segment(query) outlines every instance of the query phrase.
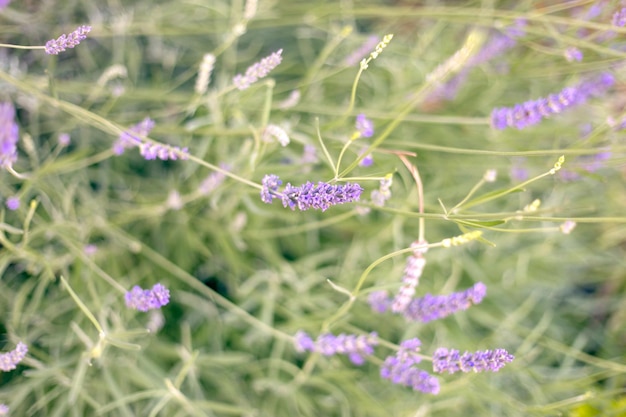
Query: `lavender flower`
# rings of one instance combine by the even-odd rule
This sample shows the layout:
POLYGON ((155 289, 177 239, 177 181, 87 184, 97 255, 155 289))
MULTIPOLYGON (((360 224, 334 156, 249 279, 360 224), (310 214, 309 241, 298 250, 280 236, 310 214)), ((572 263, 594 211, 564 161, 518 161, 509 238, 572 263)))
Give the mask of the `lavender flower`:
POLYGON ((204 94, 207 90, 211 75, 212 74, 216 58, 213 54, 208 53, 203 56, 203 59, 200 65, 194 89, 196 93, 200 95, 204 94))
MULTIPOLYGON (((371 153, 367 155, 357 164, 361 167, 369 167, 373 165, 374 161, 373 155, 371 153)), ((360 156, 364 153, 367 148, 365 147, 364 147, 361 152, 359 156, 360 156)))
POLYGON ((420 391, 425 393, 438 394, 440 389, 439 382, 437 378, 414 366, 421 362, 421 358, 418 353, 421 342, 416 338, 402 342, 398 351, 394 356, 387 357, 381 367, 380 374, 382 378, 390 380, 392 383, 407 386, 412 388, 416 391, 420 391))
POLYGON ((478 282, 473 286, 464 291, 445 295, 434 296, 428 293, 424 297, 412 300, 404 311, 405 318, 413 321, 428 322, 446 317, 460 310, 465 310, 474 304, 480 303, 486 294, 486 287, 482 282, 478 282))
POLYGON ((320 209, 324 211, 332 206, 351 202, 358 201, 363 190, 360 185, 352 183, 347 183, 343 185, 333 185, 320 181, 317 185, 311 182, 307 182, 300 186, 293 186, 288 182, 282 192, 278 192, 278 187, 282 182, 277 175, 266 175, 262 181, 261 200, 266 203, 271 203, 273 199, 280 197, 284 207, 288 207, 295 211, 296 206, 300 211, 305 211, 309 209, 320 209))
POLYGON ((117 155, 121 155, 124 153, 125 149, 139 146, 143 143, 139 136, 147 136, 154 127, 156 123, 151 119, 147 117, 140 122, 132 126, 121 134, 113 146, 113 152, 117 155))
MULTIPOLYGON (((223 183, 226 177, 226 175, 219 171, 215 171, 207 176, 197 189, 201 194, 206 195, 217 189, 217 187, 223 183)), ((225 170, 230 170, 231 166, 225 163, 221 163, 220 167, 225 170)))
POLYGON ((234 85, 240 90, 244 90, 250 87, 250 85, 258 80, 258 79, 266 77, 269 73, 272 70, 280 64, 282 60, 282 48, 267 57, 249 67, 246 71, 244 75, 240 74, 236 75, 233 79, 234 85))
POLYGON ((52 55, 56 55, 64 51, 68 48, 73 48, 79 44, 82 40, 86 39, 87 35, 91 30, 91 26, 85 25, 79 27, 68 35, 64 34, 55 40, 55 39, 50 40, 46 43, 45 48, 45 53, 52 55))
POLYGON ((169 290, 161 284, 157 283, 150 290, 145 290, 138 286, 134 286, 131 291, 127 292, 125 296, 125 299, 127 307, 135 309, 139 311, 146 312, 153 309, 158 309, 168 304, 169 303, 170 295, 169 290))
POLYGON ((65 147, 70 145, 71 140, 70 135, 67 133, 60 133, 58 137, 58 142, 59 146, 65 147))
MULTIPOLYGON (((0 416, 4 416, 8 415, 9 411, 10 411, 8 406, 5 404, 0 404, 0 416)), ((2 8, 1 4, 0 6, 0 10, 2 8)))
MULTIPOLYGON (((11 0, 0 0, 0 10, 4 9, 5 8, 10 4, 11 0)), ((8 413, 8 409, 7 407, 7 411, 8 413)))
POLYGON ((147 160, 152 160, 159 159, 164 161, 167 160, 187 160, 189 153, 187 148, 181 148, 176 146, 154 143, 142 143, 140 146, 140 154, 147 160))
POLYGON ((578 62, 582 61, 583 57, 583 53, 578 48, 574 47, 569 47, 564 51, 564 55, 567 61, 570 62, 576 61, 578 62))
POLYGON ((303 154, 300 161, 301 164, 313 164, 318 162, 317 151, 315 146, 310 144, 306 144, 305 146, 304 144, 303 154))
POLYGON ((374 127, 372 121, 366 118, 365 114, 359 114, 356 118, 356 129, 361 137, 369 137, 373 136, 374 132, 374 127))
POLYGON ((9 210, 13 211, 17 210, 20 206, 20 202, 19 197, 15 196, 10 196, 12 197, 7 198, 6 203, 5 201, 6 206, 9 210))
POLYGON ((370 51, 374 49, 379 42, 379 37, 375 35, 370 35, 366 40, 361 46, 346 57, 344 61, 344 65, 348 66, 352 66, 357 64, 370 53, 370 51))
POLYGON ((392 194, 391 192, 391 188, 393 181, 393 174, 388 174, 382 179, 380 181, 379 189, 373 190, 370 195, 372 203, 377 206, 382 207, 385 205, 386 201, 390 199, 392 194))
POLYGON ((414 253, 408 258, 404 271, 403 284, 398 293, 395 297, 391 305, 392 312, 397 313, 405 311, 411 300, 419 283, 419 281, 426 263, 424 256, 428 249, 428 243, 424 241, 416 241, 411 244, 414 253))
POLYGON ((447 372, 452 374, 458 371, 467 372, 471 371, 478 372, 488 371, 495 372, 499 371, 505 364, 513 361, 514 357, 504 349, 500 349, 479 351, 473 353, 467 352, 461 355, 459 351, 454 349, 449 349, 441 347, 436 350, 433 355, 433 371, 437 373, 442 373, 447 372))
POLYGON ((491 118, 492 126, 497 129, 502 130, 508 127, 514 127, 520 130, 528 126, 538 124, 544 118, 560 113, 564 110, 585 103, 591 96, 599 96, 614 84, 614 76, 608 73, 603 73, 597 77, 585 81, 573 87, 567 87, 557 94, 552 94, 547 97, 529 101, 510 107, 495 108, 492 113, 491 118))
POLYGON ((391 305, 391 301, 386 290, 380 290, 382 291, 377 291, 370 293, 368 297, 368 302, 373 311, 380 313, 384 313, 389 309, 391 305))
POLYGON ((19 363, 24 359, 28 351, 27 345, 21 342, 18 342, 15 349, 11 351, 6 353, 0 354, 0 370, 7 372, 12 370, 16 368, 19 363))
POLYGON ((614 13, 614 14, 612 18, 612 24, 615 26, 620 27, 624 27, 626 24, 626 8, 622 8, 622 9, 614 13))
POLYGON ((368 335, 359 335, 361 336, 341 334, 336 336, 329 333, 321 334, 315 342, 306 332, 300 331, 296 333, 294 342, 296 350, 300 352, 308 351, 321 353, 326 356, 332 356, 336 354, 342 354, 347 355, 352 362, 357 365, 362 365, 364 362, 364 356, 368 356, 373 354, 374 348, 378 343, 377 333, 373 332, 368 335))
POLYGON ((0 103, 0 168, 10 168, 17 159, 17 144, 19 137, 19 128, 15 120, 15 109, 12 103, 6 102, 4 103, 0 103))

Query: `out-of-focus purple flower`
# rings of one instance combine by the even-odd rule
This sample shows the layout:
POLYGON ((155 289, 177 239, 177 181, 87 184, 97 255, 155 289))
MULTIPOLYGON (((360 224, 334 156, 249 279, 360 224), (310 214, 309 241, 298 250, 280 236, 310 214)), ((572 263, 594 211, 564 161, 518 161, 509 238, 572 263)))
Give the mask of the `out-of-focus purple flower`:
MULTIPOLYGON (((9 414, 9 407, 5 404, 0 404, 0 416, 8 416, 9 414)), ((2 8, 0 4, 0 9, 2 8)), ((0 0, 1 1, 3 0, 0 0)))
POLYGON ((59 146, 65 147, 69 145, 71 141, 70 135, 66 133, 60 133, 58 137, 58 142, 59 146))
POLYGON ((315 146, 310 144, 306 144, 303 150, 303 154, 300 162, 303 164, 313 164, 318 162, 317 151, 315 146))
POLYGON ((368 167, 372 166, 374 161, 373 157, 374 156, 370 153, 361 160, 358 165, 361 167, 368 167))
POLYGON ((139 311, 146 312, 153 309, 158 309, 168 304, 170 299, 170 293, 168 289, 161 284, 157 283, 150 289, 145 290, 138 286, 134 286, 131 291, 127 292, 125 296, 125 299, 127 307, 135 309, 139 311))
POLYGON ((147 117, 140 122, 132 126, 122 133, 114 144, 113 147, 113 152, 117 155, 122 155, 126 149, 140 146, 143 143, 139 136, 147 136, 154 127, 156 123, 151 119, 147 117))
POLYGON ((564 234, 569 234, 573 231, 576 226, 576 222, 575 222, 571 220, 566 220, 560 227, 560 231, 564 234))
POLYGON ((617 11, 613 14, 612 20, 612 24, 615 26, 620 27, 624 27, 626 24, 626 8, 622 8, 621 10, 617 11))
POLYGON ((361 336, 341 334, 336 336, 329 333, 322 334, 314 341, 306 332, 300 331, 296 333, 294 341, 296 350, 300 352, 308 351, 321 353, 326 356, 331 356, 337 354, 342 354, 347 355, 352 362, 357 365, 363 365, 365 356, 373 355, 374 350, 374 346, 378 345, 378 336, 374 331, 368 335, 359 335, 361 336))
POLYGON ((21 206, 20 202, 19 197, 15 196, 10 196, 12 197, 8 197, 5 203, 7 208, 12 211, 18 210, 17 209, 21 206))
POLYGON ((372 121, 366 118, 365 114, 359 114, 356 118, 356 129, 362 137, 369 137, 373 136, 374 132, 374 126, 372 121))
POLYGON ((0 168, 10 168, 17 159, 17 144, 19 137, 19 128, 15 120, 15 109, 12 103, 6 102, 4 103, 0 103, 0 168))
POLYGON ((411 246, 413 253, 407 260, 402 280, 403 284, 394 299, 391 305, 391 311, 395 313, 400 313, 405 311, 412 299, 426 263, 426 260, 424 256, 428 249, 428 243, 425 241, 416 241, 411 244, 411 246))
POLYGON ((458 292, 447 295, 440 295, 436 296, 428 294, 421 298, 413 299, 406 308, 403 313, 406 318, 413 321, 428 322, 446 317, 460 310, 467 310, 471 305, 480 303, 486 294, 486 287, 482 282, 478 282, 473 286, 462 292, 458 292))
POLYGON ((382 207, 385 205, 386 201, 390 199, 392 195, 391 191, 391 187, 393 182, 393 174, 388 174, 382 179, 380 181, 379 189, 373 190, 370 195, 372 203, 377 206, 382 207))
POLYGON ((18 342, 15 349, 11 351, 6 353, 0 354, 0 370, 7 372, 12 370, 16 368, 19 363, 24 359, 28 351, 27 345, 21 342, 18 342))
POLYGON ((495 108, 491 115, 491 120, 492 126, 496 129, 502 130, 508 127, 514 127, 521 130, 526 127, 540 123, 543 119, 559 113, 568 108, 582 104, 593 96, 598 96, 604 93, 614 84, 615 80, 612 74, 608 73, 603 73, 598 76, 582 82, 576 86, 572 87, 567 87, 557 94, 552 94, 547 97, 529 101, 510 107, 495 108))
POLYGON ((241 74, 236 75, 233 79, 233 84, 240 90, 244 90, 250 87, 250 85, 258 80, 267 76, 269 72, 278 66, 282 60, 282 48, 249 67, 243 75, 241 74))
POLYGON ((344 65, 349 66, 353 66, 358 64, 361 60, 369 55, 372 50, 376 47, 380 40, 378 36, 374 35, 370 35, 361 46, 346 57, 344 61, 344 65))
POLYGON ((96 254, 98 250, 98 246, 94 244, 88 244, 84 246, 83 249, 84 254, 88 256, 92 256, 96 254))
POLYGON ((382 378, 390 380, 392 383, 411 387, 413 390, 433 394, 438 394, 440 390, 438 379, 427 372, 416 367, 421 361, 419 350, 421 342, 416 338, 401 342, 400 348, 395 355, 387 357, 381 367, 380 374, 382 378))
POLYGON ((162 144, 145 142, 139 146, 141 155, 147 160, 152 160, 159 159, 164 161, 167 160, 186 160, 189 155, 188 148, 179 148, 181 147, 162 144))
MULTIPOLYGON (((0 0, 0 10, 1 10, 5 8, 10 4, 11 0, 0 0)), ((7 409, 8 411, 8 408, 7 409)))
POLYGON ((85 25, 79 27, 68 35, 64 34, 59 37, 60 38, 50 40, 46 43, 45 48, 45 53, 52 55, 56 55, 64 51, 68 48, 73 48, 79 44, 83 40, 87 38, 87 33, 91 32, 91 26, 85 25))
POLYGON ((510 177, 515 181, 521 182, 527 180, 529 177, 528 169, 526 167, 526 159, 522 157, 514 158, 512 166, 510 172, 510 177))
POLYGON ((503 349, 488 350, 473 352, 475 353, 466 352, 461 355, 458 350, 440 347, 433 353, 433 371, 437 373, 442 373, 447 372, 451 374, 458 372, 481 372, 486 371, 497 372, 506 364, 512 362, 515 357, 503 349))
MULTIPOLYGON (((218 186, 222 184, 226 177, 226 175, 218 171, 216 171, 207 176, 207 177, 200 185, 198 188, 199 192, 204 195, 208 194, 215 190, 218 186)), ((225 163, 221 163, 220 166, 223 169, 227 171, 231 169, 230 165, 225 163)))
POLYGON ((573 47, 568 47, 564 52, 565 57, 568 62, 572 62, 574 61, 579 62, 583 60, 583 53, 578 48, 571 46, 573 47))
POLYGON ((382 313, 386 312, 390 308, 391 304, 391 299, 390 299, 386 290, 376 291, 371 293, 368 297, 368 302, 370 306, 375 312, 382 313))
POLYGON ((282 192, 277 191, 282 182, 277 175, 266 175, 262 181, 261 200, 266 203, 271 203, 274 198, 281 198, 284 207, 288 207, 295 211, 296 206, 302 212, 311 209, 319 209, 323 211, 332 206, 351 202, 358 201, 363 190, 360 185, 353 183, 348 183, 341 185, 333 185, 321 181, 316 184, 308 182, 300 186, 293 186, 288 182, 282 192))

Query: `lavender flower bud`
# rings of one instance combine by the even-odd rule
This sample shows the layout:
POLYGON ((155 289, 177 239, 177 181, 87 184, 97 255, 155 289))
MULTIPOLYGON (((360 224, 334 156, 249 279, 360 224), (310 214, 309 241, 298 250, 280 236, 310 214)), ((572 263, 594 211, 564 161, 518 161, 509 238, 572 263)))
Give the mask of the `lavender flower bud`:
POLYGON ((140 154, 147 160, 152 160, 159 159, 164 161, 167 160, 179 160, 177 159, 185 160, 189 157, 188 148, 179 148, 181 147, 154 143, 142 143, 140 146, 140 154))
POLYGON ((372 121, 366 118, 365 114, 359 114, 356 118, 356 129, 361 137, 369 137, 373 136, 374 132, 374 126, 372 121))
POLYGON ((261 199, 264 203, 268 203, 268 204, 272 202, 273 198, 277 198, 275 194, 277 193, 278 187, 282 184, 282 180, 280 180, 278 176, 272 174, 268 175, 265 175, 262 181, 262 186, 263 188, 261 192, 261 199))
POLYGON ((55 40, 55 39, 50 40, 46 43, 45 48, 45 53, 52 55, 56 55, 64 51, 68 48, 73 48, 79 44, 82 40, 86 39, 87 35, 91 30, 91 26, 85 25, 79 27, 68 35, 64 34, 55 40))
POLYGON ((20 206, 20 201, 18 197, 16 196, 12 196, 8 198, 7 197, 6 203, 5 201, 6 206, 9 210, 13 211, 17 210, 20 206))
POLYGON ((374 348, 378 343, 377 333, 373 332, 368 335, 359 335, 361 336, 341 334, 336 336, 329 333, 321 334, 315 342, 306 332, 299 331, 295 336, 295 347, 297 351, 302 352, 306 351, 317 352, 327 356, 332 356, 336 354, 348 355, 349 359, 356 365, 362 365, 364 362, 364 356, 368 356, 373 354, 374 348))
POLYGON ((213 54, 208 53, 203 56, 203 59, 200 65, 196 82, 194 89, 196 93, 200 95, 204 94, 207 90, 210 79, 214 66, 216 58, 213 54))
POLYGON ((622 9, 614 13, 613 17, 612 18, 612 24, 617 27, 624 27, 626 24, 626 8, 622 8, 622 9))
POLYGON ((15 349, 11 351, 6 353, 0 354, 0 370, 7 372, 12 370, 16 368, 19 363, 24 359, 28 351, 27 345, 21 342, 18 342, 15 349))
POLYGON ((265 141, 270 142, 272 137, 278 141, 281 146, 286 147, 290 143, 290 139, 285 130, 278 126, 273 124, 268 124, 263 133, 262 138, 265 141))
POLYGON ((138 286, 134 286, 131 291, 127 292, 125 296, 125 299, 127 307, 135 309, 139 311, 146 312, 153 309, 158 309, 168 304, 170 297, 170 293, 168 289, 161 284, 157 283, 150 290, 144 290, 138 286))
POLYGON ((474 304, 480 303, 486 294, 486 287, 482 282, 478 282, 473 286, 464 291, 446 295, 434 296, 428 293, 424 297, 412 300, 404 311, 404 316, 409 320, 423 322, 424 323, 446 317, 460 310, 465 310, 474 304))
POLYGON ((495 372, 499 371, 505 364, 513 361, 514 357, 504 349, 500 349, 479 351, 473 353, 467 352, 461 355, 459 351, 454 349, 449 349, 441 347, 436 350, 433 355, 433 371, 437 373, 442 373, 447 372, 451 374, 459 371, 463 372, 467 372, 471 371, 478 372, 488 371, 495 372))
POLYGON ((425 393, 438 394, 440 389, 439 382, 437 378, 414 366, 421 362, 421 358, 418 354, 421 343, 416 337, 403 342, 395 355, 387 357, 381 367, 380 373, 382 378, 390 380, 392 383, 407 386, 412 388, 416 391, 420 391, 425 393))
POLYGON ((582 61, 583 57, 583 53, 578 48, 574 47, 569 47, 565 50, 564 55, 565 57, 568 62, 572 62, 574 61, 578 62, 582 61))
POLYGON ((413 254, 407 260, 406 266, 404 270, 403 284, 393 301, 391 307, 392 312, 397 313, 405 311, 411 300, 419 283, 419 281, 426 263, 426 261, 423 255, 428 247, 428 243, 424 241, 416 241, 411 244, 411 246, 414 250, 413 254), (422 250, 423 246, 426 250, 422 250))
POLYGON ((391 304, 391 300, 388 296, 388 292, 384 290, 376 291, 371 293, 368 297, 368 302, 372 310, 379 313, 384 313, 390 308, 391 304))
POLYGON ((244 90, 250 87, 250 85, 258 80, 267 76, 271 70, 272 70, 280 64, 282 60, 282 49, 281 49, 249 67, 246 71, 244 75, 240 74, 236 75, 233 79, 234 85, 240 90, 244 90))
POLYGON ((12 167, 13 163, 17 161, 17 144, 19 137, 19 128, 15 120, 15 108, 11 103, 6 102, 4 103, 0 103, 0 168, 8 168, 12 167))
POLYGON ((514 127, 520 130, 528 126, 538 124, 544 118, 560 113, 564 110, 584 103, 593 96, 598 96, 605 92, 614 84, 614 77, 608 73, 604 73, 595 78, 587 80, 573 87, 568 87, 556 94, 552 94, 547 97, 529 101, 510 107, 497 108, 493 110, 491 117, 492 126, 496 129, 502 130, 508 127, 514 127))
POLYGON ((113 146, 113 152, 117 155, 121 155, 124 153, 125 149, 139 146, 143 143, 139 136, 147 136, 154 127, 155 123, 151 118, 147 117, 137 124, 132 126, 120 135, 118 139, 113 146))

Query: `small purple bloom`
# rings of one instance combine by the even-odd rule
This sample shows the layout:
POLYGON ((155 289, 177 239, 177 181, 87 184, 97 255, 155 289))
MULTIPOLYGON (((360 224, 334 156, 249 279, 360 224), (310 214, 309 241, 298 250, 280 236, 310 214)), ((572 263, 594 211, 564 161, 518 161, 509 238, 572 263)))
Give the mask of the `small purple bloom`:
POLYGON ((416 367, 421 361, 419 353, 421 342, 416 338, 401 342, 400 348, 394 356, 387 357, 381 367, 380 374, 382 378, 390 380, 392 383, 411 387, 413 390, 433 394, 438 394, 440 390, 438 379, 427 372, 416 367))
POLYGON ((576 61, 578 62, 582 61, 583 57, 583 53, 578 48, 574 47, 569 47, 565 50, 564 55, 567 61, 570 62, 576 61))
POLYGON ((266 77, 270 71, 277 67, 282 62, 282 49, 279 50, 264 58, 260 61, 254 64, 247 69, 244 75, 240 74, 236 75, 233 79, 233 84, 240 90, 244 90, 250 87, 250 85, 258 80, 258 79, 266 77))
POLYGON ((398 293, 393 299, 391 307, 391 311, 395 313, 400 313, 405 311, 411 301, 417 287, 424 268, 426 264, 426 260, 424 254, 427 250, 428 246, 427 242, 414 241, 410 246, 414 249, 413 253, 407 260, 402 280, 403 284, 398 293))
POLYGON ((12 196, 8 198, 7 197, 6 203, 5 201, 6 206, 9 210, 13 211, 17 210, 20 206, 20 201, 18 197, 16 196, 12 196))
POLYGON ((70 135, 66 133, 60 133, 58 137, 58 142, 59 146, 65 147, 69 145, 71 141, 70 135))
MULTIPOLYGON (((210 193, 216 189, 225 181, 226 175, 219 171, 215 171, 207 176, 197 189, 201 194, 206 195, 210 193)), ((230 170, 231 166, 225 163, 221 163, 219 166, 225 170, 230 170)))
POLYGON ((356 118, 356 128, 362 137, 369 137, 373 136, 374 132, 374 127, 372 121, 366 118, 365 114, 359 114, 356 118))
MULTIPOLYGON (((0 404, 0 416, 7 416, 9 412, 10 411, 8 406, 5 404, 0 404)), ((1 10, 1 6, 0 8, 1 10)))
POLYGON ((513 361, 514 357, 504 349, 500 349, 479 351, 473 353, 467 352, 461 355, 459 351, 454 349, 449 349, 441 347, 436 350, 433 355, 433 371, 437 373, 442 373, 447 372, 451 374, 458 372, 470 372, 468 371, 479 372, 487 371, 496 372, 500 370, 504 365, 513 361))
MULTIPOLYGON (((11 0, 0 0, 0 10, 4 9, 5 8, 10 4, 11 0)), ((8 407, 7 410, 8 412, 8 407)))
POLYGON ((346 57, 344 61, 344 65, 349 66, 357 65, 361 60, 369 55, 372 50, 374 50, 380 41, 379 37, 375 35, 370 35, 366 40, 361 46, 346 57))
POLYGON ((157 283, 150 290, 145 290, 138 286, 134 286, 131 291, 127 292, 125 296, 125 299, 127 307, 135 309, 139 311, 146 312, 153 309, 158 309, 168 304, 169 303, 170 295, 169 290, 161 284, 157 283))
POLYGON ((87 33, 91 32, 91 26, 85 25, 79 27, 68 35, 64 34, 59 37, 60 38, 50 40, 46 43, 45 48, 45 53, 52 55, 56 55, 64 51, 68 48, 73 48, 79 44, 83 40, 87 38, 87 33))
POLYGON ((368 335, 359 335, 361 336, 341 334, 336 336, 329 333, 321 334, 315 342, 306 332, 300 331, 295 334, 295 347, 298 352, 308 351, 321 353, 326 356, 332 356, 336 354, 340 354, 347 355, 352 362, 357 365, 362 365, 364 362, 364 356, 372 355, 374 351, 374 346, 378 345, 378 338, 377 333, 373 332, 368 335))
POLYGON ((17 159, 17 144, 19 137, 19 129, 17 124, 15 121, 15 109, 12 103, 7 102, 3 103, 0 103, 0 168, 10 168, 17 159))
POLYGON ((445 295, 434 296, 428 293, 424 297, 412 300, 406 308, 403 313, 407 319, 424 323, 446 317, 460 310, 467 310, 471 305, 480 303, 486 294, 486 287, 482 282, 478 282, 473 286, 464 291, 445 295))
POLYGON ((15 349, 11 351, 6 353, 0 354, 0 370, 7 372, 16 368, 19 363, 24 359, 28 351, 27 345, 21 342, 18 342, 15 349))
POLYGON ((391 304, 391 300, 388 295, 388 291, 382 290, 380 291, 376 291, 371 293, 368 297, 368 302, 372 310, 379 313, 384 313, 390 308, 391 304))
POLYGON ((272 174, 268 175, 265 175, 262 181, 262 186, 263 188, 261 192, 261 200, 268 204, 272 202, 273 198, 277 198, 276 194, 277 194, 278 187, 282 184, 282 180, 280 180, 278 176, 272 174))
POLYGON ((122 133, 114 144, 113 147, 113 152, 117 155, 121 155, 124 153, 125 149, 139 146, 143 143, 139 136, 147 136, 154 127, 155 123, 151 118, 147 117, 140 122, 132 126, 122 133))
POLYGON ((582 82, 576 86, 572 87, 567 87, 557 94, 550 94, 548 97, 530 101, 510 107, 495 108, 491 115, 491 120, 492 126, 496 129, 502 130, 508 127, 514 127, 521 130, 526 127, 537 124, 543 119, 562 112, 568 108, 585 103, 591 97, 601 95, 613 85, 615 81, 614 77, 609 73, 603 73, 596 77, 582 82))
MULTIPOLYGON (((369 167, 373 165, 374 161, 373 155, 371 153, 367 155, 357 164, 361 167, 369 167)), ((359 156, 363 154, 365 152, 366 148, 364 147, 361 152, 359 156)))
POLYGON ((622 8, 622 9, 614 13, 614 14, 612 18, 612 24, 615 26, 620 27, 624 27, 626 24, 626 8, 622 8))

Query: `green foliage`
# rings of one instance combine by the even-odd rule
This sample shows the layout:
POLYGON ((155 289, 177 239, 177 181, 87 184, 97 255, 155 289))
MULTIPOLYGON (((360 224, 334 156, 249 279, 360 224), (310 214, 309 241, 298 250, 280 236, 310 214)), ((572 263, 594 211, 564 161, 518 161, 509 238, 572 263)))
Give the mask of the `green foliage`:
POLYGON ((260 1, 252 19, 244 19, 245 2, 94 1, 79 0, 64 2, 14 2, 0 13, 0 43, 37 46, 84 23, 94 27, 85 42, 54 57, 39 50, 0 48, 0 102, 14 102, 20 131, 19 158, 13 167, 20 177, 1 170, 0 197, 19 196, 21 208, 0 211, 0 333, 7 352, 20 340, 29 346, 29 354, 16 371, 0 374, 0 402, 10 405, 12 415, 73 416, 446 416, 458 414, 482 416, 623 415, 626 242, 624 136, 605 121, 623 117, 621 40, 626 30, 609 25, 618 2, 607 2, 599 18, 583 20, 591 1, 558 2, 260 1), (443 375, 440 395, 422 394, 380 378, 380 365, 402 340, 420 337, 426 370, 431 371, 428 357, 439 346, 471 351, 503 347, 517 359, 497 373, 443 375), (400 315, 374 313, 366 303, 369 293, 379 290, 399 291, 410 244, 422 237, 432 244, 416 295, 452 293, 483 281, 489 290, 482 304, 431 323, 409 323, 400 315), (611 93, 524 130, 492 130, 490 110, 555 93, 589 74, 613 68, 617 81, 611 93), (359 182, 365 190, 360 202, 318 211, 294 211, 260 201, 261 179, 271 173, 296 186, 309 181, 359 182), (381 344, 363 366, 357 367, 344 357, 295 352, 292 338, 299 329, 311 334, 379 332, 381 344), (434 98, 433 90, 463 70, 468 57, 449 60, 461 49, 471 56, 519 18, 527 18, 526 34, 509 50, 473 68, 452 101, 434 98), (190 149, 187 161, 144 160, 134 148, 117 157, 110 148, 121 132, 148 116, 157 122, 150 140, 190 149), (145 288, 159 282, 169 288, 172 302, 162 309, 143 314, 125 307, 123 294, 136 284, 145 288), (267 76, 241 92, 231 85, 234 76, 279 48, 284 61, 267 76), (344 60, 373 34, 380 39, 391 32, 395 36, 366 69, 344 60), (193 92, 199 65, 206 52, 217 57, 207 93, 193 92), (354 139, 354 117, 362 112, 375 123, 374 137, 354 139), (387 174, 394 174, 390 199, 380 208, 370 196, 387 174), (262 136, 268 123, 282 127, 292 139, 286 148, 262 136), (561 54, 569 45, 585 50, 582 63, 568 63, 561 54), (585 169, 591 157, 607 150, 612 154, 597 171, 585 169), (226 177, 208 192, 200 192, 204 180, 217 172, 226 177), (318 163, 302 162, 305 145, 315 146, 318 163), (562 234, 559 227, 570 218, 578 224, 572 234, 562 234), (282 104, 297 89, 301 96, 293 107, 282 104), (517 179, 511 171, 522 165, 529 179, 517 179), (370 168, 357 164, 369 153, 375 158, 370 168), (58 145, 60 133, 70 134, 70 146, 58 145), (485 179, 488 168, 498 172, 495 181, 485 179), (566 181, 565 169, 579 178, 566 181))

